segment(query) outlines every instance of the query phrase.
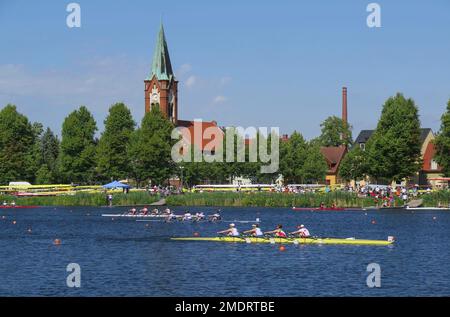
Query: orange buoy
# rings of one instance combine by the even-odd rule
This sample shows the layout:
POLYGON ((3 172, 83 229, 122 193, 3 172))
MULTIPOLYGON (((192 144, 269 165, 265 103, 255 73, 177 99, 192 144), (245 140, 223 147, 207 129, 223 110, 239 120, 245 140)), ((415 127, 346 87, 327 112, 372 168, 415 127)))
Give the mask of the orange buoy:
POLYGON ((197 232, 195 232, 194 235, 196 237, 198 237, 200 234, 197 232))
POLYGON ((286 247, 284 246, 280 246, 279 249, 279 251, 285 251, 286 249, 286 247))
POLYGON ((56 245, 61 245, 61 240, 59 239, 54 239, 53 244, 56 245))

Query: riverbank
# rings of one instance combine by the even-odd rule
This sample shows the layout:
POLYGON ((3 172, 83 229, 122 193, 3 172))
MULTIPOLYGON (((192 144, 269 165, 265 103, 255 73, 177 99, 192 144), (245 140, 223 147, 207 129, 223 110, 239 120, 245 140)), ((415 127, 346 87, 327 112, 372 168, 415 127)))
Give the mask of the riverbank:
MULTIPOLYGON (((30 197, 0 196, 0 202, 6 201, 8 203, 15 201, 17 205, 48 206, 107 206, 106 194, 102 193, 78 193, 74 195, 50 196, 30 197)), ((113 200, 112 202, 114 206, 123 206, 142 205, 154 203, 160 199, 159 195, 150 195, 146 192, 131 192, 127 194, 121 193, 113 194, 113 200)))
POLYGON ((319 193, 296 194, 288 193, 270 193, 266 192, 240 193, 207 192, 209 193, 187 193, 183 195, 171 196, 166 199, 168 205, 173 206, 212 206, 235 207, 291 207, 295 206, 302 207, 319 207, 322 202, 329 207, 334 204, 338 207, 362 208, 375 206, 376 204, 373 198, 367 197, 359 197, 353 193, 341 192, 319 193))
POLYGON ((442 190, 440 191, 436 191, 422 195, 421 197, 423 200, 423 206, 426 207, 450 206, 450 191, 448 190, 442 190))
MULTIPOLYGON (((359 208, 376 207, 377 203, 372 197, 360 197, 353 193, 336 191, 327 193, 309 193, 303 194, 283 193, 261 192, 220 192, 186 193, 182 195, 173 195, 166 198, 167 205, 172 206, 208 206, 241 207, 319 207, 323 201, 328 208, 334 204, 338 207, 359 208)), ((0 202, 6 201, 8 203, 15 201, 17 205, 50 206, 103 206, 107 205, 106 196, 104 193, 78 193, 74 195, 53 196, 43 197, 19 197, 4 195, 0 195, 0 202)), ((146 192, 131 192, 127 194, 120 193, 113 194, 113 206, 127 206, 148 205, 156 202, 160 199, 159 195, 150 195, 146 192)), ((450 191, 439 191, 419 196, 423 199, 423 206, 427 207, 448 206, 450 202, 450 191)), ((396 199, 395 206, 402 206, 403 202, 399 199, 396 199)))

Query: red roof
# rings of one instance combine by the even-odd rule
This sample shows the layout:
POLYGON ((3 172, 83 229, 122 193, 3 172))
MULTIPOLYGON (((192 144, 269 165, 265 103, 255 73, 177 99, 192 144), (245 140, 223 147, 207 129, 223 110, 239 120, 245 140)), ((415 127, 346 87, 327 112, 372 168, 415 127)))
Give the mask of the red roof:
POLYGON ((186 132, 182 132, 185 139, 190 140, 190 144, 193 144, 199 147, 203 151, 207 146, 206 150, 210 151, 215 149, 215 144, 214 139, 221 143, 223 139, 223 132, 221 128, 217 126, 217 122, 213 121, 196 121, 178 120, 178 127, 182 127, 186 128, 190 135, 185 135, 186 132))
POLYGON ((324 157, 327 162, 329 169, 327 173, 330 174, 337 174, 338 169, 341 162, 347 151, 347 148, 343 146, 339 146, 341 147, 321 147, 320 150, 321 153, 324 157))

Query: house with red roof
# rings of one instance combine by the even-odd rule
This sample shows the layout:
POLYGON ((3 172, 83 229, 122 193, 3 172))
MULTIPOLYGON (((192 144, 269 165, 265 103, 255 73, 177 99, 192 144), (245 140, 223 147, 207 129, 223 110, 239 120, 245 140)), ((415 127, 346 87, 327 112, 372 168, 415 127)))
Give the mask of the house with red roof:
POLYGON ((339 168, 341 163, 347 152, 347 146, 340 146, 338 147, 321 147, 320 150, 321 153, 325 159, 328 165, 328 170, 326 176, 326 185, 333 185, 340 184, 341 180, 339 177, 339 168))
MULTIPOLYGON (((442 178, 441 168, 437 163, 434 158, 436 152, 433 141, 436 138, 431 128, 422 128, 420 132, 421 155, 422 163, 422 167, 417 175, 413 175, 412 179, 414 183, 420 186, 425 186, 440 187, 445 185, 447 181, 442 178)), ((354 142, 354 146, 359 146, 363 151, 367 142, 375 131, 373 130, 362 130, 354 142)))

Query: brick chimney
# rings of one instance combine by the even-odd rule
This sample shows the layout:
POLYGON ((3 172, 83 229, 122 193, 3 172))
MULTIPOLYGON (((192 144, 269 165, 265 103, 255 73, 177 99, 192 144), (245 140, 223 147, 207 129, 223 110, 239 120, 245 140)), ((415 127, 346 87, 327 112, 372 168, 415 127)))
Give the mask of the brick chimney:
MULTIPOLYGON (((348 124, 348 118, 347 99, 347 89, 348 88, 344 87, 342 89, 342 122, 343 120, 344 124, 348 124)), ((343 140, 346 138, 346 134, 343 133, 341 136, 342 141, 343 140)), ((346 145, 345 146, 346 148, 346 145)))
POLYGON ((347 101, 347 89, 348 88, 344 87, 342 89, 342 118, 343 122, 348 123, 348 118, 347 101))

